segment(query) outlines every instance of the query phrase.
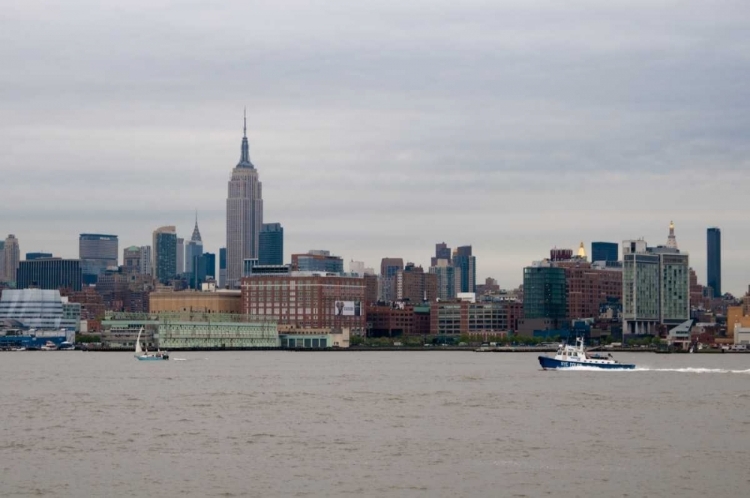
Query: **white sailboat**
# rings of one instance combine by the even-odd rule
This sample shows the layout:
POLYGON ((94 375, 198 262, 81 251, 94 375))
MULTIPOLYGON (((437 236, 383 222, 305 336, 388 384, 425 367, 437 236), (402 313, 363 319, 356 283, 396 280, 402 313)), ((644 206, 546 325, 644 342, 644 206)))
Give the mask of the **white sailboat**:
POLYGON ((141 347, 140 338, 143 331, 143 327, 141 327, 138 334, 135 346, 135 358, 142 361, 168 360, 169 357, 167 352, 162 353, 160 351, 155 354, 149 354, 147 350, 144 351, 141 347))

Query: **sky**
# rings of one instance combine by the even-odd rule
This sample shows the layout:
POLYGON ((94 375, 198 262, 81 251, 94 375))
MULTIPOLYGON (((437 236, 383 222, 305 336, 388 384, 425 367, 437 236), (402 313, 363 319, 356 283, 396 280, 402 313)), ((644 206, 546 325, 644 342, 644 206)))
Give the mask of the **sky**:
POLYGON ((10 0, 4 4, 0 25, 0 234, 16 234, 22 252, 47 251, 63 257, 78 257, 78 233, 115 233, 123 247, 150 244, 153 229, 176 224, 179 236, 191 237, 196 208, 206 251, 216 252, 224 245, 227 183, 240 155, 243 107, 247 107, 250 154, 263 184, 264 220, 285 226, 285 255, 319 248, 378 269, 381 257, 401 257, 427 267, 436 242, 473 246, 479 282, 490 276, 509 289, 522 283, 522 267, 548 255, 551 247, 576 249, 580 243, 645 238, 651 245, 666 244, 669 221, 674 220, 678 243, 704 284, 706 276, 706 227, 719 226, 723 234, 723 290, 742 296, 750 283, 750 232, 747 228, 750 160, 750 4, 746 1, 443 1, 273 1, 173 2, 156 0, 119 2, 10 0))

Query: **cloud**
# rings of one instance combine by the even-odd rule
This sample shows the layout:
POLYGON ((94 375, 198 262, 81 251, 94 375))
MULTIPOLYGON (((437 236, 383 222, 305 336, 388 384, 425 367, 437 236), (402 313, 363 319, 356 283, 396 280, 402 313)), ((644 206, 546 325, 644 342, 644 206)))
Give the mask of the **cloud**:
POLYGON ((126 2, 114 7, 87 1, 59 4, 14 2, 0 22, 0 109, 0 179, 4 187, 0 212, 0 229, 19 236, 23 252, 44 248, 65 256, 77 256, 77 233, 95 231, 118 233, 121 247, 149 243, 153 228, 176 223, 179 233, 189 237, 196 207, 208 251, 223 246, 226 183, 239 155, 242 106, 248 106, 251 155, 263 183, 266 219, 284 224, 287 253, 320 248, 376 266, 382 256, 399 256, 426 265, 437 241, 474 245, 480 278, 494 275, 505 287, 520 284, 522 266, 545 255, 550 247, 645 236, 653 244, 665 239, 668 222, 675 219, 679 243, 705 281, 705 227, 719 225, 725 238, 725 284, 731 292, 742 293, 750 279, 745 263, 744 192, 748 192, 748 74, 747 5, 743 2, 509 2, 385 1, 368 4, 346 2, 227 2, 209 7, 200 2, 126 2))

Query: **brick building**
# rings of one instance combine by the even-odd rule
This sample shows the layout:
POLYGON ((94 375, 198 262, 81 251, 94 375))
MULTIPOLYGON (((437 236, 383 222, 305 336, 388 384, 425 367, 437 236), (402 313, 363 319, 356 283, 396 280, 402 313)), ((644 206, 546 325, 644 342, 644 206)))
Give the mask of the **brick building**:
POLYGON ((430 333, 430 306, 409 306, 375 305, 366 307, 367 332, 368 336, 379 337, 386 336, 390 337, 406 335, 426 335, 430 333))
POLYGON ((93 287, 85 286, 79 291, 75 291, 70 288, 60 289, 61 296, 67 296, 70 303, 79 303, 81 306, 81 315, 80 319, 87 322, 87 326, 88 332, 99 332, 101 329, 101 321, 104 317, 105 313, 105 307, 101 296, 93 287))
POLYGON ((438 275, 430 273, 425 273, 421 266, 416 266, 412 263, 407 263, 406 267, 402 270, 398 270, 396 277, 396 299, 400 301, 408 301, 414 304, 435 301, 438 296, 438 275))
POLYGON ((609 302, 622 302, 622 271, 616 268, 596 268, 586 261, 578 260, 573 260, 568 262, 557 262, 556 266, 563 267, 565 271, 566 281, 567 320, 572 320, 586 318, 598 318, 600 311, 600 305, 609 302))
POLYGON ((482 302, 474 303, 466 301, 454 301, 432 303, 430 307, 430 333, 442 335, 471 334, 483 334, 498 335, 506 333, 510 330, 508 318, 511 305, 516 303, 506 302, 482 302))
POLYGON ((363 278, 365 286, 365 304, 368 305, 373 304, 378 302, 379 294, 379 280, 377 276, 369 274, 365 274, 363 278))
POLYGON ((241 279, 241 312, 261 318, 274 318, 280 326, 290 326, 299 328, 334 329, 349 328, 354 332, 365 331, 365 280, 361 277, 324 276, 319 274, 307 274, 303 272, 294 272, 290 275, 262 276, 241 279))
POLYGON ((96 286, 96 291, 101 295, 106 311, 119 311, 135 313, 145 313, 149 311, 149 296, 154 287, 154 278, 150 275, 132 273, 128 274, 119 272, 107 272, 99 276, 96 286))

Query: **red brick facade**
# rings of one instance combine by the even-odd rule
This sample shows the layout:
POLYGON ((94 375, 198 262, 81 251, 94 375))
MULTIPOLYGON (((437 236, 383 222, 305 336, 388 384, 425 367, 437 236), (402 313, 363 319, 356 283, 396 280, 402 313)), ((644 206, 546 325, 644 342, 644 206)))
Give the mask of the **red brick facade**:
POLYGON ((272 318, 278 321, 278 325, 289 325, 301 328, 324 328, 328 329, 345 328, 364 330, 365 324, 365 280, 359 277, 279 275, 277 276, 260 276, 241 279, 241 287, 242 313, 264 318, 272 318), (342 316, 337 314, 336 301, 356 302, 355 314, 342 316))

